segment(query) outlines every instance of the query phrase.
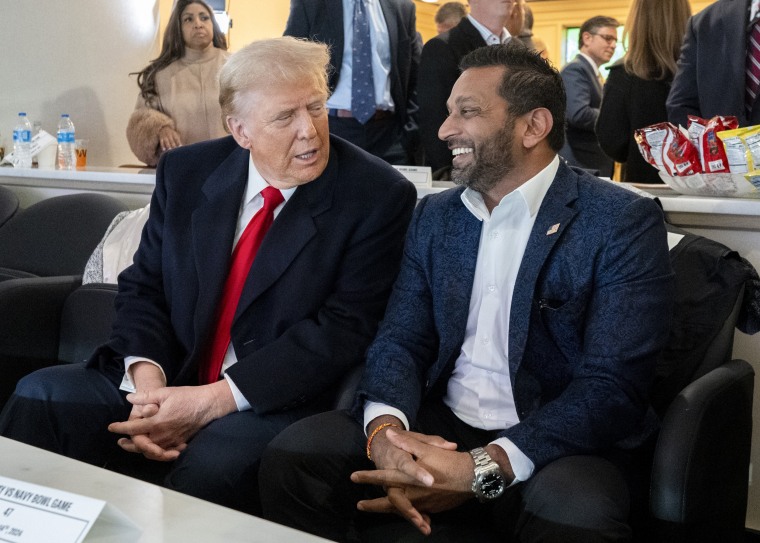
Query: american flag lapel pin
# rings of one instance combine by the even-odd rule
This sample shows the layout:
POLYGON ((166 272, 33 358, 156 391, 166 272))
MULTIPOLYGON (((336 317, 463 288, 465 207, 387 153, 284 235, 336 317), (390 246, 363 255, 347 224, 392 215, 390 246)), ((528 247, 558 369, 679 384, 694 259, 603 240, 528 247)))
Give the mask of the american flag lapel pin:
POLYGON ((558 232, 561 223, 557 223, 553 225, 547 230, 546 235, 549 236, 554 234, 558 232))

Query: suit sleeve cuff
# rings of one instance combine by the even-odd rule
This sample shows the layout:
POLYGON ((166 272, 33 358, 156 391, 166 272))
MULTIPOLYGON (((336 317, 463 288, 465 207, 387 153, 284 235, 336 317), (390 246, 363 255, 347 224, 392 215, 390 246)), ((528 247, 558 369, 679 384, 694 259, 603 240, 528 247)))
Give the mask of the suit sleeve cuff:
POLYGON ((500 438, 492 442, 492 443, 502 448, 508 456, 515 478, 510 485, 511 486, 519 482, 525 481, 531 477, 535 468, 534 463, 512 442, 507 438, 500 438))

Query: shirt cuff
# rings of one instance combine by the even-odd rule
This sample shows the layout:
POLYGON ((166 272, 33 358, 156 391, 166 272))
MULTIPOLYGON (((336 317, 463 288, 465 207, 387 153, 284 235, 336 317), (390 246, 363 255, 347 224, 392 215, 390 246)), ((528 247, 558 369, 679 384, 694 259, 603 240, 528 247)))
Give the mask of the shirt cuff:
POLYGON ((250 404, 229 376, 225 373, 223 377, 227 382, 232 392, 238 411, 243 411, 250 410, 251 406, 250 404))
POLYGON ((382 403, 377 402, 367 401, 364 408, 364 423, 365 435, 367 435, 367 427, 370 422, 376 418, 383 415, 389 415, 397 417, 402 421, 405 430, 409 430, 409 423, 407 418, 402 411, 382 403))
POLYGON ((535 468, 535 464, 512 442, 507 438, 499 438, 492 443, 502 448, 508 456, 515 478, 509 486, 525 481, 531 477, 535 468))
POLYGON ((161 371, 164 383, 166 386, 167 380, 164 371, 159 364, 152 360, 144 357, 132 356, 127 356, 124 358, 125 372, 121 383, 119 389, 126 392, 133 393, 137 391, 129 370, 132 365, 138 362, 148 362, 158 367, 161 371))

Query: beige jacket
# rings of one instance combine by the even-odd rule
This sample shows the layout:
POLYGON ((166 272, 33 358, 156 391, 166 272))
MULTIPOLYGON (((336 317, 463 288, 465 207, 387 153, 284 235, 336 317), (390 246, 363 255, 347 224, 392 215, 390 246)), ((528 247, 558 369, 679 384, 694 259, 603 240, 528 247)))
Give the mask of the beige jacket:
POLYGON ((170 126, 179 132, 183 145, 220 137, 226 135, 218 100, 219 90, 218 74, 230 53, 211 45, 203 52, 187 49, 184 57, 171 64, 156 74, 156 87, 158 94, 158 103, 156 108, 149 107, 141 96, 138 97, 135 109, 129 120, 127 128, 127 139, 131 149, 138 159, 148 165, 153 166, 157 163, 160 154, 158 133, 165 126, 170 126))

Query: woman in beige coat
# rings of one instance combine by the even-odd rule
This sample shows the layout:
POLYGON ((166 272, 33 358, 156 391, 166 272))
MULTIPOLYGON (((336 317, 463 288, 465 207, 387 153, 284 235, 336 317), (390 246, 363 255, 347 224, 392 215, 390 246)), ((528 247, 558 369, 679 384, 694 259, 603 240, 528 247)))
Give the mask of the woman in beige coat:
POLYGON ((150 166, 154 166, 162 152, 182 145, 224 136, 225 131, 218 99, 219 90, 218 73, 228 56, 226 38, 215 21, 212 9, 202 0, 178 0, 168 21, 160 55, 136 75, 140 91, 135 110, 131 116, 127 128, 127 138, 131 149, 138 159, 150 166))

